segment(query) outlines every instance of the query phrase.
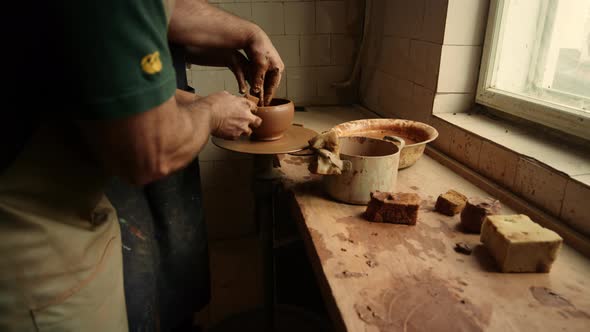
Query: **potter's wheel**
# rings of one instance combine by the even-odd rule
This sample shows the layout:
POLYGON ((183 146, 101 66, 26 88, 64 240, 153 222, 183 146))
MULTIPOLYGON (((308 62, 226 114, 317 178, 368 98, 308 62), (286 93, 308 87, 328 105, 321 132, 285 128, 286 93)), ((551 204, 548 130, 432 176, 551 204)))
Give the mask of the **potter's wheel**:
POLYGON ((310 129, 298 126, 292 125, 284 134, 282 138, 274 141, 256 141, 244 136, 234 140, 230 140, 214 137, 212 139, 213 144, 224 149, 236 152, 259 155, 270 155, 296 152, 308 147, 308 141, 317 135, 315 131, 310 129))

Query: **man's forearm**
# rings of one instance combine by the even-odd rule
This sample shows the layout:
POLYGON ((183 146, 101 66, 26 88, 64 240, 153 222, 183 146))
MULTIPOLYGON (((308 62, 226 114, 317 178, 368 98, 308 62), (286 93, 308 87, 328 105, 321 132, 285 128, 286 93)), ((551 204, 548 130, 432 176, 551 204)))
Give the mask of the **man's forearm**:
POLYGON ((110 173, 120 176, 132 183, 142 185, 163 177, 185 166, 193 160, 203 148, 207 142, 212 129, 210 110, 206 109, 202 105, 198 105, 197 98, 191 93, 177 90, 176 95, 157 107, 148 111, 117 120, 81 122, 82 131, 96 154, 110 173))
POLYGON ((161 163, 156 170, 156 176, 164 176, 184 167, 194 160, 207 143, 212 130, 211 121, 211 112, 204 109, 197 101, 200 97, 194 94, 181 90, 177 90, 175 98, 179 116, 176 122, 177 123, 176 130, 173 126, 167 128, 174 131, 164 133, 168 139, 158 154, 161 159, 161 163), (158 170, 163 174, 158 174, 158 170))
POLYGON ((211 5, 205 0, 177 0, 171 19, 168 33, 170 41, 184 45, 207 48, 223 48, 240 49, 244 48, 248 45, 250 38, 260 31, 259 27, 253 23, 226 12, 216 7, 211 5))

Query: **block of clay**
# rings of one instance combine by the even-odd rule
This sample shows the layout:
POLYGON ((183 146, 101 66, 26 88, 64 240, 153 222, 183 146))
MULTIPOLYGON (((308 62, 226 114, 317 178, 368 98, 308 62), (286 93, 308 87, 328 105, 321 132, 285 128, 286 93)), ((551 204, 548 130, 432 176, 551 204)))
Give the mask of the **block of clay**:
POLYGON ((467 197, 460 193, 454 190, 450 190, 445 193, 440 195, 436 201, 435 210, 441 213, 449 216, 453 216, 458 213, 462 211, 465 206, 467 199, 467 197))
POLYGON ((365 216, 369 221, 411 225, 415 225, 417 221, 419 205, 420 205, 420 197, 414 193, 391 193, 375 191, 371 193, 371 199, 366 209, 365 216))
POLYGON ((481 240, 486 248, 494 258, 502 272, 549 272, 553 263, 556 258, 563 241, 558 234, 535 223, 527 215, 495 215, 487 217, 482 227, 481 240))
POLYGON ((470 198, 467 202, 461 213, 461 219, 460 224, 463 231, 469 233, 474 233, 479 234, 481 231, 481 227, 486 217, 490 215, 496 214, 500 207, 499 201, 488 198, 470 198))

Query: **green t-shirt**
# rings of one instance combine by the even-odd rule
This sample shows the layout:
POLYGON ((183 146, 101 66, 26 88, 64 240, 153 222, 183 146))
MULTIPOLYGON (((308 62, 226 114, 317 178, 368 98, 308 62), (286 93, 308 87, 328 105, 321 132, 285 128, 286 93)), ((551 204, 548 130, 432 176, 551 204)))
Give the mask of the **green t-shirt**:
POLYGON ((167 41, 167 15, 175 3, 171 0, 59 0, 39 3, 34 5, 27 2, 16 2, 18 8, 5 24, 8 34, 3 43, 7 48, 4 54, 8 59, 4 64, 3 79, 10 83, 4 109, 8 117, 0 123, 0 173, 13 162, 40 124, 57 123, 65 126, 73 120, 86 119, 90 120, 113 119, 143 112, 161 104, 172 96, 176 87, 175 74, 167 41))
POLYGON ((176 78, 167 41, 167 21, 166 12, 162 0, 70 0, 64 2, 63 14, 64 18, 63 26, 66 60, 71 66, 70 71, 71 88, 76 95, 76 104, 74 117, 82 119, 110 119, 146 111, 165 102, 173 95, 176 87, 176 78))

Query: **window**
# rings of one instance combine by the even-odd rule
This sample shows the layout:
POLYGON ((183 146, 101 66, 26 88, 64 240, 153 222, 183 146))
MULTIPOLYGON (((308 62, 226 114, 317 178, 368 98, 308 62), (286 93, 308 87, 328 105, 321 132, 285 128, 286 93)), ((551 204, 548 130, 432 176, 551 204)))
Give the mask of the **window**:
POLYGON ((590 140, 590 0, 491 0, 490 9, 477 95, 478 103, 590 140))

